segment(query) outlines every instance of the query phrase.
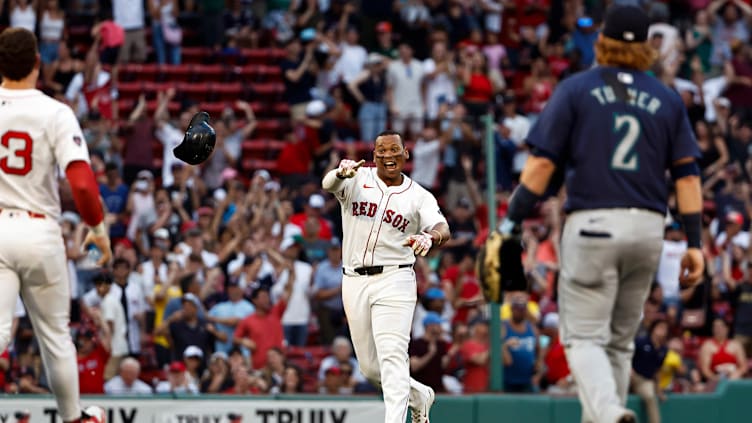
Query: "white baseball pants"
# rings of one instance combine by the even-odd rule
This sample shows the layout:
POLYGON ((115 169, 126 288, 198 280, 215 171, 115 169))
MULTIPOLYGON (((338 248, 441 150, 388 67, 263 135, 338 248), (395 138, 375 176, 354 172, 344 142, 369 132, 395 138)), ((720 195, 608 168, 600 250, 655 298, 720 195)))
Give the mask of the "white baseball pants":
POLYGON ((417 298, 415 273, 412 268, 402 268, 371 276, 351 275, 343 275, 342 296, 354 348, 361 372, 371 382, 382 388, 385 405, 385 423, 405 423, 411 389, 424 393, 428 388, 410 377, 408 347, 414 310, 417 298))
POLYGON ((33 218, 25 211, 3 209, 0 214, 0 352, 10 344, 10 331, 17 297, 20 292, 40 345, 43 364, 52 390, 56 396, 59 414, 63 421, 71 421, 80 417, 78 372, 75 348, 69 332, 70 308, 70 289, 66 264, 66 255, 59 224, 49 217, 33 218))

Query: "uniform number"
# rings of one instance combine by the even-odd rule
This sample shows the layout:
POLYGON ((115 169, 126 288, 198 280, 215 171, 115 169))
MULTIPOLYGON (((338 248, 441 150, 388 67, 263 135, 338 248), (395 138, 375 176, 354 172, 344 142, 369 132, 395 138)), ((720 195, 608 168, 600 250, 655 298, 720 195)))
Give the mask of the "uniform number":
POLYGON ((621 115, 617 113, 614 117, 614 131, 617 135, 623 133, 623 135, 617 144, 612 156, 611 167, 618 170, 629 171, 636 171, 639 167, 639 160, 637 154, 633 149, 641 133, 641 129, 639 121, 635 116, 627 114, 621 115))
POLYGON ((0 144, 11 152, 18 160, 13 160, 13 164, 9 164, 9 156, 2 157, 0 160, 0 170, 7 174, 24 176, 30 172, 32 168, 32 148, 33 144, 31 136, 27 132, 7 131, 0 138, 0 144))

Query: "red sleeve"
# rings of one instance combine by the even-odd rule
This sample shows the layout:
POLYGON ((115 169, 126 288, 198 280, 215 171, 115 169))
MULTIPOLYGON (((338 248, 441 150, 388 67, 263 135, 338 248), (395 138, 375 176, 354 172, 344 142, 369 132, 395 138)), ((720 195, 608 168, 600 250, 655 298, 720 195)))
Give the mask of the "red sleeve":
POLYGON ((287 303, 288 302, 282 299, 281 298, 274 306, 272 312, 275 316, 281 319, 286 309, 287 303))
POLYGON ((72 195, 77 208, 84 222, 90 226, 95 226, 102 222, 104 217, 102 207, 100 201, 100 193, 92 170, 88 163, 80 160, 69 163, 66 169, 66 175, 72 190, 72 195))

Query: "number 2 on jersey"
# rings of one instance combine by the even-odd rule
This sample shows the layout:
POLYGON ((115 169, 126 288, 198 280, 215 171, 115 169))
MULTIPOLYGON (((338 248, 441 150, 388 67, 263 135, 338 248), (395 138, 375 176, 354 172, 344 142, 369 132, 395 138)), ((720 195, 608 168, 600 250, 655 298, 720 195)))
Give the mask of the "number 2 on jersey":
POLYGON ((15 160, 13 165, 9 164, 9 156, 0 158, 0 170, 7 174, 23 176, 29 173, 32 168, 32 148, 33 144, 31 136, 27 132, 11 131, 7 131, 0 138, 0 144, 14 156, 21 160, 15 160), (20 166, 17 162, 21 161, 20 166), (23 145, 19 147, 22 142, 23 145))
POLYGON ((639 167, 639 159, 637 153, 632 150, 641 133, 641 129, 639 121, 635 116, 628 114, 614 114, 614 133, 618 135, 624 132, 617 144, 612 156, 611 165, 613 169, 625 171, 636 171, 639 167))

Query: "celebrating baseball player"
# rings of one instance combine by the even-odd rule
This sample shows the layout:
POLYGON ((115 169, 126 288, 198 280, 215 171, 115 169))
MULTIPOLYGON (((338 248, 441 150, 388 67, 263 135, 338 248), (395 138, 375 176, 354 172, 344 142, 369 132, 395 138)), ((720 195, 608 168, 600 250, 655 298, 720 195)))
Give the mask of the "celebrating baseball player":
POLYGON ((58 219, 61 213, 58 192, 58 168, 65 171, 78 210, 90 229, 84 244, 94 244, 102 253, 99 264, 105 264, 111 257, 110 242, 103 220, 103 212, 97 184, 90 166, 87 146, 77 119, 70 108, 35 89, 40 70, 40 58, 34 33, 20 28, 11 28, 0 33, 0 74, 2 78, 0 89, 0 288, 0 351, 9 346, 12 315, 20 291, 40 344, 42 359, 50 387, 56 396, 59 414, 64 422, 89 422, 102 423, 103 409, 89 406, 84 415, 79 405, 79 386, 76 353, 69 331, 69 286, 65 249, 58 219))
POLYGON ((526 140, 532 151, 521 176, 521 183, 513 194, 507 216, 498 229, 508 239, 518 239, 522 220, 530 214, 547 189, 555 169, 563 167, 567 192, 567 217, 561 240, 562 265, 558 287, 561 334, 570 368, 575 379, 583 412, 583 422, 606 423, 627 423, 636 421, 634 413, 625 408, 633 349, 633 342, 660 254, 669 188, 665 176, 668 169, 675 184, 679 210, 687 235, 689 248, 682 260, 682 285, 687 286, 699 282, 704 266, 701 245, 701 195, 698 165, 694 162, 700 153, 680 97, 645 71, 657 55, 646 42, 650 20, 640 7, 615 5, 606 12, 604 28, 595 46, 599 66, 566 79, 557 88, 526 140))
POLYGON ((427 423, 434 396, 433 389, 410 378, 408 348, 413 314, 417 298, 415 274, 413 268, 415 254, 426 255, 432 247, 441 245, 450 238, 449 228, 434 196, 402 173, 405 161, 410 157, 400 134, 393 131, 384 131, 376 138, 374 153, 375 168, 361 168, 363 161, 342 160, 338 168, 327 173, 323 179, 323 188, 335 195, 342 207, 343 231, 343 270, 342 297, 355 351, 362 373, 383 390, 386 423, 404 423, 409 406, 413 423, 427 423))

